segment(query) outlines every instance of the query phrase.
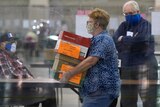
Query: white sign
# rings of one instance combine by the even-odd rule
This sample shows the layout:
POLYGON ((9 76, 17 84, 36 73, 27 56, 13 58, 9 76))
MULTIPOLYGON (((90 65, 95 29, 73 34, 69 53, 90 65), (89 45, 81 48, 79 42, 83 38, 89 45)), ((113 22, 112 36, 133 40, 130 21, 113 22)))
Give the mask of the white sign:
POLYGON ((151 29, 152 35, 160 35, 160 12, 152 12, 151 17, 152 15, 152 21, 151 19, 152 27, 152 31, 151 29))
POLYGON ((78 35, 85 37, 91 38, 93 36, 89 34, 88 33, 86 27, 87 19, 88 21, 88 16, 86 15, 76 15, 76 24, 75 31, 76 29, 75 33, 78 35))
POLYGON ((112 17, 111 16, 108 27, 109 29, 113 29, 116 30, 118 28, 119 24, 118 18, 112 17))

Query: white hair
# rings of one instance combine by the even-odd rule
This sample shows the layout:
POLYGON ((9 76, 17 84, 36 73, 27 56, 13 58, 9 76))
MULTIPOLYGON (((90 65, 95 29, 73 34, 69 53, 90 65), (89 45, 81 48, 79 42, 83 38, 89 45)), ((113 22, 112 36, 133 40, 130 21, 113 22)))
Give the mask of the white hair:
POLYGON ((137 2, 133 0, 129 0, 131 1, 126 2, 123 7, 123 11, 124 11, 124 7, 126 7, 128 5, 132 6, 133 11, 139 11, 140 10, 139 6, 137 2))

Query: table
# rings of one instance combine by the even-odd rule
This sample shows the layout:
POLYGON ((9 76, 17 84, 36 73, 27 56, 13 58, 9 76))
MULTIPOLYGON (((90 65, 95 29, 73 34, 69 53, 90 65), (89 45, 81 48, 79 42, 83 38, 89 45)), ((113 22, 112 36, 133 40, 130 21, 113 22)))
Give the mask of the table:
POLYGON ((38 87, 46 87, 46 86, 50 88, 56 88, 54 87, 59 88, 76 88, 78 87, 70 84, 64 83, 62 83, 54 79, 46 78, 36 78, 34 79, 0 79, 0 87, 4 84, 11 84, 15 87, 21 86, 26 87, 30 87, 34 86, 33 87, 37 86, 38 87))
MULTIPOLYGON (((10 91, 13 92, 11 97, 6 95, 10 95, 11 94, 7 94, 5 95, 7 96, 3 96, 4 99, 8 99, 6 101, 2 102, 2 100, 0 100, 1 104, 2 106, 2 104, 9 105, 22 105, 26 104, 31 103, 29 99, 29 103, 28 101, 22 101, 27 99, 24 98, 31 98, 37 97, 36 96, 36 94, 39 98, 41 96, 38 96, 43 94, 39 93, 39 90, 34 90, 34 95, 33 92, 31 97, 28 95, 31 95, 27 93, 27 96, 26 93, 28 90, 23 91, 24 88, 32 89, 30 88, 34 87, 38 87, 36 88, 42 87, 40 88, 45 88, 47 87, 48 89, 57 88, 69 88, 74 89, 79 87, 73 85, 64 83, 60 83, 60 82, 54 79, 46 78, 36 78, 34 79, 22 79, 24 80, 18 79, 0 79, 0 89, 1 89, 0 91, 3 91, 2 88, 3 90, 4 85, 6 86, 10 86, 11 84, 12 88, 13 89, 17 91, 10 91), (17 101, 17 102, 12 103, 13 97, 14 99, 16 98, 20 98, 17 101), (23 100, 20 99, 22 98, 23 100)), ((160 80, 149 80, 151 81, 143 80, 139 81, 135 80, 123 80, 121 81, 122 85, 130 85, 128 84, 134 85, 144 83, 152 85, 157 85, 159 88, 160 84, 160 80)), ((52 93, 50 90, 50 94, 52 93)), ((2 93, 0 92, 0 96, 2 93)), ((0 98, 2 98, 3 97, 1 96, 0 98)), ((6 91, 8 91, 11 92, 8 90, 6 91)), ((78 95, 77 91, 76 92, 78 95)))
POLYGON ((60 82, 54 79, 45 78, 47 79, 41 78, 37 78, 35 79, 4 79, 0 79, 0 105, 26 105, 45 100, 46 97, 51 97, 55 94, 53 90, 55 88, 75 88, 77 87, 69 84, 64 83, 60 83, 60 82), (47 90, 42 90, 45 89, 47 90), (32 98, 32 102, 31 100, 32 98))

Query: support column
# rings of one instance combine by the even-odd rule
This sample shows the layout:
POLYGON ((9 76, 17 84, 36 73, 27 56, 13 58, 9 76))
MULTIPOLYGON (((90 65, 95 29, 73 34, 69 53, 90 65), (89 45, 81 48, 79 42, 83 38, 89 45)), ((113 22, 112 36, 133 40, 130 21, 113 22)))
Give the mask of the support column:
POLYGON ((38 20, 43 19, 47 20, 49 17, 49 0, 29 0, 29 19, 32 20, 38 20))
POLYGON ((155 0, 155 8, 156 10, 160 10, 160 0, 155 0))

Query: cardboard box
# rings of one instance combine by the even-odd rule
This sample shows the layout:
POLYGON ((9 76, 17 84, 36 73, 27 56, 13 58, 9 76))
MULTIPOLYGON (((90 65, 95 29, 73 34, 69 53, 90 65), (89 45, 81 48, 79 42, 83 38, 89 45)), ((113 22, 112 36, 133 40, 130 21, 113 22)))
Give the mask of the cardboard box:
MULTIPOLYGON (((71 84, 80 85, 80 84, 82 81, 84 77, 83 73, 80 73, 72 77, 69 81, 71 84)), ((73 68, 73 66, 62 64, 61 69, 62 72, 66 72, 71 69, 73 68)), ((62 74, 59 74, 59 78, 62 78, 62 74)))
MULTIPOLYGON (((82 36, 71 33, 69 32, 63 31, 59 34, 59 38, 56 44, 55 49, 56 49, 58 53, 55 57, 54 63, 52 69, 55 73, 53 73, 54 75, 53 74, 54 79, 55 79, 59 80, 62 76, 60 72, 58 71, 66 72, 70 69, 71 69, 82 61, 86 56, 91 43, 91 39, 90 38, 82 37, 82 36)), ((78 74, 74 76, 70 81, 69 79, 69 83, 76 85, 80 85, 83 80, 85 74, 84 72, 79 74, 78 74)))
MULTIPOLYGON (((75 66, 81 62, 80 60, 74 58, 61 54, 56 54, 54 63, 52 69, 54 71, 53 75, 54 73, 53 77, 54 79, 59 80, 62 76, 63 75, 59 72, 67 72, 67 71, 75 66)), ((78 74, 71 78, 72 79, 68 82, 70 83, 78 86, 79 85, 80 85, 84 77, 84 73, 79 73, 81 74, 78 74)))
POLYGON ((92 39, 88 38, 78 35, 68 32, 64 31, 61 31, 59 35, 59 39, 67 41, 73 43, 86 47, 90 47, 91 41, 91 40, 92 39))
MULTIPOLYGON (((59 67, 61 68, 59 68, 60 70, 56 72, 55 73, 53 78, 57 80, 60 80, 61 79, 63 74, 62 73, 62 72, 66 72, 74 67, 74 66, 66 64, 61 63, 59 67), (61 72, 60 73, 60 71, 61 71, 61 72)), ((78 74, 77 74, 70 79, 69 82, 71 84, 79 86, 82 82, 83 81, 85 76, 83 72, 78 74)))
POLYGON ((55 54, 54 49, 46 49, 45 48, 44 53, 45 60, 54 60, 56 53, 55 54))
POLYGON ((80 60, 74 58, 61 54, 56 54, 55 57, 54 62, 52 68, 53 71, 56 72, 61 70, 61 68, 62 64, 71 65, 71 66, 75 66, 81 62, 80 60))
POLYGON ((59 50, 58 51, 58 53, 66 55, 80 60, 83 60, 86 56, 89 48, 88 47, 84 47, 84 46, 69 42, 59 39, 57 42, 56 47, 55 45, 55 49, 59 50))

